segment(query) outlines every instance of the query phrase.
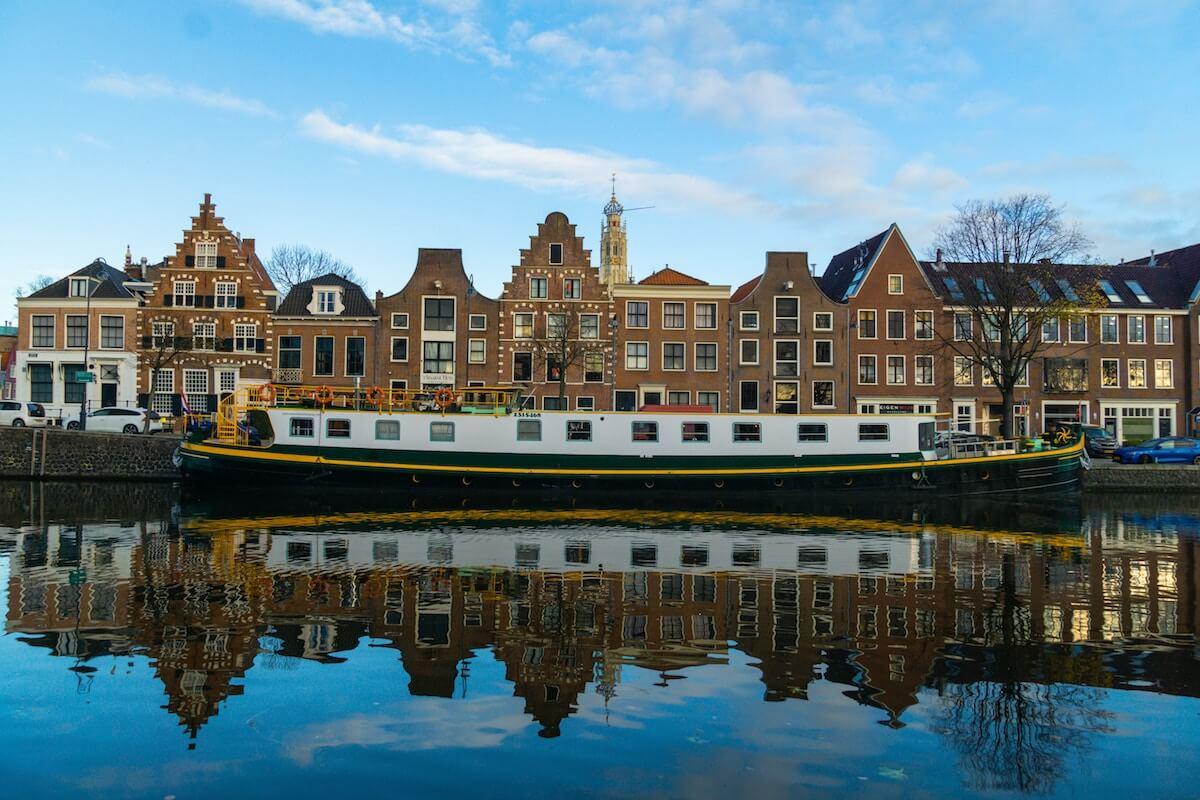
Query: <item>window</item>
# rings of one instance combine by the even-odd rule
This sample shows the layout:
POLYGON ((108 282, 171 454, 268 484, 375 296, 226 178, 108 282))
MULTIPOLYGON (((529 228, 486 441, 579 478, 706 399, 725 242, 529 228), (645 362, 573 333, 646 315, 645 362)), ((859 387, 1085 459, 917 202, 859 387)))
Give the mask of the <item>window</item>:
POLYGON ((1144 359, 1129 359, 1127 371, 1129 388, 1146 388, 1146 363, 1144 359))
POLYGON ((776 381, 774 385, 774 414, 796 414, 800 413, 799 402, 799 384, 794 381, 776 381))
POLYGON ((888 274, 888 295, 899 295, 903 294, 903 276, 898 274, 888 274))
POLYGON ((1127 341, 1131 344, 1144 344, 1146 340, 1145 319, 1142 315, 1130 315, 1127 319, 1127 341))
POLYGON ((833 366, 833 361, 832 340, 820 339, 814 341, 813 345, 814 349, 813 362, 815 366, 833 366))
POLYGON ((375 423, 375 439, 395 441, 400 439, 400 422, 397 420, 377 420, 375 423))
POLYGON ((796 377, 799 373, 799 344, 797 340, 777 340, 775 344, 774 365, 775 372, 778 377, 796 377))
POLYGON ((1118 319, 1116 315, 1105 314, 1100 316, 1100 339, 1101 343, 1118 343, 1118 319))
POLYGON ((424 331, 433 331, 450 332, 455 330, 455 298, 424 298, 424 331))
POLYGON ((194 263, 196 267, 203 268, 217 268, 217 243, 215 242, 197 242, 195 245, 195 252, 194 263))
POLYGON ((637 442, 658 442, 658 422, 636 421, 631 423, 631 433, 632 441, 637 442))
POLYGON ((579 300, 582 296, 582 280, 578 278, 565 278, 563 281, 563 299, 568 300, 579 300))
POLYGON ((513 357, 513 373, 512 378, 514 382, 528 382, 532 380, 532 353, 528 352, 514 352, 513 357))
POLYGON ((695 304, 695 327, 699 330, 709 330, 717 328, 717 304, 705 302, 695 304))
POLYGON ((391 356, 390 360, 393 362, 408 362, 408 337, 391 337, 391 356))
POLYGON ((887 383, 890 385, 900 385, 905 383, 905 357, 897 355, 889 355, 887 358, 887 383))
POLYGON ((560 243, 551 243, 549 246, 549 263, 552 265, 563 265, 563 245, 560 243))
POLYGON ((877 357, 874 355, 860 355, 858 358, 858 383, 863 384, 872 385, 877 383, 877 357))
POLYGON ((33 315, 31 322, 31 347, 36 348, 55 348, 55 318, 51 315, 33 315))
POLYGON ((548 279, 545 277, 530 277, 530 299, 546 299, 548 296, 548 279))
POLYGON ((469 329, 473 331, 482 331, 487 329, 487 316, 483 314, 471 314, 468 319, 469 321, 469 329))
POLYGON ((192 280, 177 280, 173 282, 173 305, 177 307, 195 307, 195 297, 196 283, 192 280))
POLYGON ((1173 340, 1173 334, 1170 316, 1160 315, 1154 317, 1155 344, 1172 344, 1173 340))
POLYGON ((152 339, 154 347, 170 347, 173 342, 175 330, 174 322, 170 321, 158 321, 152 323, 152 339))
POLYGON ((69 297, 87 297, 89 293, 88 288, 90 281, 86 278, 71 278, 69 284, 69 297))
POLYGON ((216 340, 216 324, 212 322, 194 322, 192 327, 193 329, 193 340, 192 345, 193 349, 201 351, 211 351, 215 350, 216 340))
POLYGON ((235 324, 234 329, 234 351, 239 352, 257 352, 257 336, 258 328, 257 323, 251 323, 249 324, 235 324))
POLYGON ((1113 303, 1122 303, 1122 298, 1115 290, 1112 284, 1107 280, 1099 280, 1098 283, 1102 291, 1108 300, 1113 303))
POLYGON ((238 373, 236 370, 226 369, 217 370, 218 380, 218 391, 223 394, 232 393, 236 388, 238 373))
POLYGON ((646 342, 626 342, 626 369, 633 370, 645 370, 649 369, 648 354, 649 344, 646 342))
POLYGON ((961 356, 954 356, 954 386, 969 386, 973 385, 973 365, 969 358, 961 356))
POLYGON ((827 424, 802 423, 797 425, 797 440, 800 442, 824 442, 828 441, 827 424))
POLYGON ((755 311, 742 311, 739 316, 739 326, 741 330, 750 331, 755 331, 759 330, 759 312, 755 311))
POLYGON ((71 348, 84 348, 88 343, 88 330, 87 317, 83 315, 66 315, 66 347, 71 348))
POLYGON ((597 351, 591 351, 584 354, 584 378, 585 382, 603 382, 604 360, 604 354, 597 351))
POLYGON ((1055 343, 1060 341, 1060 323, 1058 318, 1043 320, 1042 329, 1042 342, 1055 343))
POLYGON ((645 301, 627 301, 626 306, 626 327, 631 328, 648 328, 649 324, 648 315, 649 303, 645 301))
POLYGON ((761 423, 733 423, 733 442, 761 442, 761 423))
POLYGON ((858 313, 858 339, 873 339, 877 338, 876 323, 876 312, 873 310, 860 310, 858 313))
POLYGON ((564 397, 552 396, 547 396, 543 398, 543 409, 549 411, 563 411, 568 410, 568 399, 564 397))
POLYGON ((1173 388, 1173 362, 1169 359, 1155 359, 1155 388, 1164 389, 1173 388))
POLYGON ((336 313, 336 308, 337 292, 334 290, 317 290, 316 295, 316 313, 321 314, 332 314, 336 313))
POLYGON ((719 411, 719 392, 713 391, 698 391, 696 399, 697 405, 708 407, 714 413, 719 411))
POLYGON ((313 438, 315 431, 314 422, 313 418, 307 417, 298 417, 290 419, 289 432, 290 436, 294 438, 313 438))
POLYGON ((189 406, 198 413, 205 413, 209 411, 208 405, 209 375, 206 369, 183 369, 183 389, 189 406))
POLYGON ((1069 302, 1074 303, 1079 303, 1079 297, 1072 285, 1065 279, 1060 278, 1054 281, 1069 302))
POLYGON ((683 343, 663 343, 663 370, 684 370, 686 365, 685 348, 683 343))
POLYGON ((1149 304, 1153 302, 1151 298, 1146 292, 1139 282, 1135 280, 1126 280, 1125 283, 1128 288, 1134 293, 1140 303, 1149 304))
POLYGON ((914 332, 914 338, 918 340, 932 340, 934 335, 934 316, 932 311, 915 311, 914 314, 915 327, 914 332))
POLYGON ((53 400, 53 367, 49 364, 39 364, 35 363, 27 365, 30 384, 30 401, 50 404, 53 400))
POLYGON ((566 424, 567 441, 591 441, 592 437, 592 423, 588 420, 569 420, 566 424))
POLYGON ((835 406, 834 395, 834 382, 829 380, 819 380, 813 382, 813 408, 832 408, 835 406))
POLYGON ((739 363, 743 365, 757 365, 759 362, 759 341, 756 339, 741 339, 739 342, 739 363))
POLYGON ((483 364, 486 360, 486 340, 482 339, 469 339, 468 359, 468 363, 475 364, 483 364))
POLYGON ((454 355, 454 342, 426 341, 423 344, 423 350, 422 373, 445 375, 453 375, 455 370, 454 355))
POLYGON ((1086 318, 1082 316, 1073 316, 1069 318, 1068 335, 1070 343, 1087 343, 1087 333, 1086 318))
POLYGON ((887 338, 894 340, 901 340, 905 338, 905 330, 906 326, 905 313, 903 310, 889 310, 886 312, 887 318, 887 338))
POLYGON ((345 375, 349 377, 365 377, 365 337, 357 336, 346 337, 345 370, 345 375))
POLYGON ((681 426, 681 440, 684 442, 692 442, 705 443, 709 442, 709 424, 704 422, 684 422, 681 426))
POLYGON ((455 442, 454 422, 430 422, 430 442, 455 442))
POLYGON ((237 307, 237 284, 234 282, 217 282, 215 285, 215 292, 214 307, 221 309, 233 309, 237 307))
POLYGON ((580 339, 598 340, 600 336, 599 319, 599 314, 581 314, 579 317, 579 329, 580 339))
POLYGON ((889 438, 889 428, 888 424, 872 423, 867 424, 859 424, 858 429, 858 437, 859 441, 887 441, 889 438))
POLYGON ((690 391, 668 391, 667 396, 667 401, 668 405, 690 405, 690 391))
POLYGON ((815 312, 813 315, 813 330, 820 332, 828 332, 833 330, 833 312, 815 312))
POLYGON ((983 335, 986 341, 991 342, 1000 342, 1000 327, 998 322, 989 314, 981 317, 981 327, 983 335))
POLYGON ((313 372, 314 376, 332 376, 334 372, 334 338, 329 336, 319 336, 314 338, 314 365, 313 372))
POLYGON ((983 277, 977 277, 975 280, 975 288, 980 298, 985 302, 995 302, 995 297, 992 291, 983 277))
POLYGON ((799 331, 799 302, 797 297, 776 297, 774 301, 775 329, 776 333, 795 333, 799 331))
POLYGON ((406 313, 391 313, 391 328, 394 329, 406 330, 409 326, 409 315, 406 313))
POLYGON ((301 368, 301 336, 279 336, 278 341, 278 368, 283 369, 293 369, 297 370, 301 368))
POLYGON ((944 284, 949 294, 952 301, 961 302, 965 299, 960 286, 956 278, 950 277, 944 277, 944 284))
POLYGON ((594 410, 595 401, 593 396, 577 396, 576 401, 576 409, 582 411, 590 411, 594 410))
POLYGON ((668 329, 682 329, 686 327, 685 314, 685 304, 676 302, 663 302, 663 328, 668 329))
POLYGON ((1120 386, 1119 375, 1119 359, 1101 359, 1101 388, 1116 388, 1120 386))
POLYGON ((1040 302, 1045 303, 1049 303, 1051 300, 1051 296, 1041 281, 1037 279, 1030 279, 1029 284, 1040 302))
POLYGON ((175 374, 173 369, 160 369, 154 374, 153 384, 154 388, 151 409, 161 414, 167 414, 172 413, 175 393, 175 374))
POLYGON ((541 420, 531 419, 517 419, 517 441, 536 442, 540 442, 542 438, 542 425, 541 420))
POLYGON ((100 348, 105 349, 122 349, 124 345, 124 318, 120 316, 100 316, 100 348))
POLYGON ((61 365, 64 376, 64 402, 69 405, 77 405, 83 402, 85 398, 85 384, 77 380, 76 373, 84 370, 85 364, 76 364, 66 363, 61 365))
POLYGON ((954 318, 954 339, 957 341, 967 341, 971 340, 973 333, 973 320, 971 314, 967 312, 956 312, 954 318))
POLYGON ((548 338, 557 339, 569 338, 568 323, 568 316, 563 313, 547 313, 546 318, 547 323, 546 328, 548 338))
POLYGON ((932 355, 918 355, 914 357, 914 384, 918 385, 929 386, 934 384, 934 359, 932 355))
POLYGON ((698 371, 716 371, 717 367, 717 345, 714 343, 698 343, 694 345, 695 351, 695 369, 698 371))
POLYGON ((759 394, 757 381, 741 381, 739 385, 739 411, 757 411, 759 407, 759 394))
POLYGON ((534 334, 533 326, 534 314, 526 312, 522 312, 513 314, 514 322, 514 326, 513 330, 515 339, 532 339, 534 334))

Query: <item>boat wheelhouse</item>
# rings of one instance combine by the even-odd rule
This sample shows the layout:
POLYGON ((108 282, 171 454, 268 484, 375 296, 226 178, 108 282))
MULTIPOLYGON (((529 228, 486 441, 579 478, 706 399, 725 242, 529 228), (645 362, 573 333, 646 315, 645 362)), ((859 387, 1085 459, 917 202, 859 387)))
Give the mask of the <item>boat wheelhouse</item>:
POLYGON ((189 478, 219 477, 287 481, 381 482, 392 486, 445 485, 509 491, 551 486, 570 491, 621 488, 672 490, 907 490, 973 494, 1072 486, 1078 481, 1082 443, 1046 449, 1040 443, 990 442, 942 453, 935 444, 938 416, 930 414, 860 415, 719 414, 693 407, 652 407, 632 412, 567 412, 524 410, 520 390, 512 387, 474 387, 458 390, 399 390, 277 386, 241 388, 221 402, 212 431, 191 434, 181 449, 181 468, 189 478))

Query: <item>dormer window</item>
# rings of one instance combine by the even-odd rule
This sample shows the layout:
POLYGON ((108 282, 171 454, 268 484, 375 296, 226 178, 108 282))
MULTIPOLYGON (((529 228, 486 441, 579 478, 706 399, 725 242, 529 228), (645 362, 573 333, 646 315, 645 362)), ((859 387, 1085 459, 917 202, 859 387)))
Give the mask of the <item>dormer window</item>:
POLYGON ((84 297, 88 296, 88 286, 89 282, 87 278, 71 278, 69 288, 70 297, 84 297))
POLYGON ((331 314, 335 313, 336 303, 336 291, 330 290, 321 290, 317 292, 317 313, 324 314, 331 314))
POLYGON ((315 315, 335 315, 343 312, 344 306, 341 287, 328 285, 322 286, 312 286, 312 295, 307 307, 309 313, 315 315))
POLYGON ((195 246, 195 266, 201 268, 217 268, 217 242, 197 242, 195 246))
POLYGON ((549 264, 554 265, 563 265, 563 245, 560 243, 551 243, 549 246, 549 264))

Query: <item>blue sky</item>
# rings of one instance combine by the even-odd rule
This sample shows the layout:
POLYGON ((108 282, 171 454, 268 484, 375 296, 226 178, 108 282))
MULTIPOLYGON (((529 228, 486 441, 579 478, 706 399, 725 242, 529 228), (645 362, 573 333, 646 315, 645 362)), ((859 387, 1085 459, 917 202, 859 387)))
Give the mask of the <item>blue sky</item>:
POLYGON ((595 249, 610 172, 626 205, 655 205, 629 215, 630 257, 637 278, 667 263, 713 282, 736 284, 756 274, 768 249, 807 250, 816 263, 897 221, 919 254, 957 201, 1021 191, 1047 192, 1086 228, 1101 259, 1127 258, 1200 241, 1200 161, 1193 150, 1200 108, 1200 5, 1183 2, 1029 2, 805 4, 764 0, 561 2, 457 0, 180 0, 168 3, 0 3, 0 95, 7 100, 0 132, 0 236, 7 252, 0 282, 5 317, 13 288, 39 273, 62 275, 100 255, 118 264, 126 246, 155 260, 169 252, 204 192, 211 192, 231 227, 257 239, 262 250, 289 241, 325 248, 357 268, 372 288, 392 292, 406 281, 419 246, 459 247, 482 290, 494 295, 536 224, 552 209, 566 212, 595 249))

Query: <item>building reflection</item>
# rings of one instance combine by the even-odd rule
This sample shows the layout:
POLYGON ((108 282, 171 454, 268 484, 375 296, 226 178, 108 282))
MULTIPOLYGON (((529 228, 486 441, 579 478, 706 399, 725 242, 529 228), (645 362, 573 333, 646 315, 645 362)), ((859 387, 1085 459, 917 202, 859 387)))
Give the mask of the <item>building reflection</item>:
MULTIPOLYGON (((1075 690, 1118 688, 1200 696, 1193 639, 1200 610, 1200 541, 1166 522, 1107 512, 1087 519, 1083 535, 1039 537, 920 528, 855 530, 854 523, 787 533, 764 531, 715 532, 544 526, 473 531, 403 530, 342 531, 211 523, 200 531, 165 523, 24 526, 0 537, 10 557, 7 631, 78 666, 103 655, 146 655, 166 696, 165 707, 193 739, 231 696, 244 692, 250 669, 290 669, 305 660, 336 664, 362 646, 396 649, 412 695, 453 698, 469 694, 474 655, 491 647, 541 736, 556 737, 590 692, 617 704, 629 669, 656 672, 664 684, 694 668, 723 669, 730 648, 745 652, 760 673, 765 702, 803 701, 819 680, 839 684, 854 701, 880 710, 880 722, 898 728, 926 689, 941 696, 940 731, 960 742, 966 761, 985 735, 1008 736, 978 724, 1005 701, 1005 687, 1060 687, 1034 696, 1033 706, 1075 690)), ((1037 773, 1019 754, 1011 763, 980 766, 980 786, 1011 767, 1037 773)))

